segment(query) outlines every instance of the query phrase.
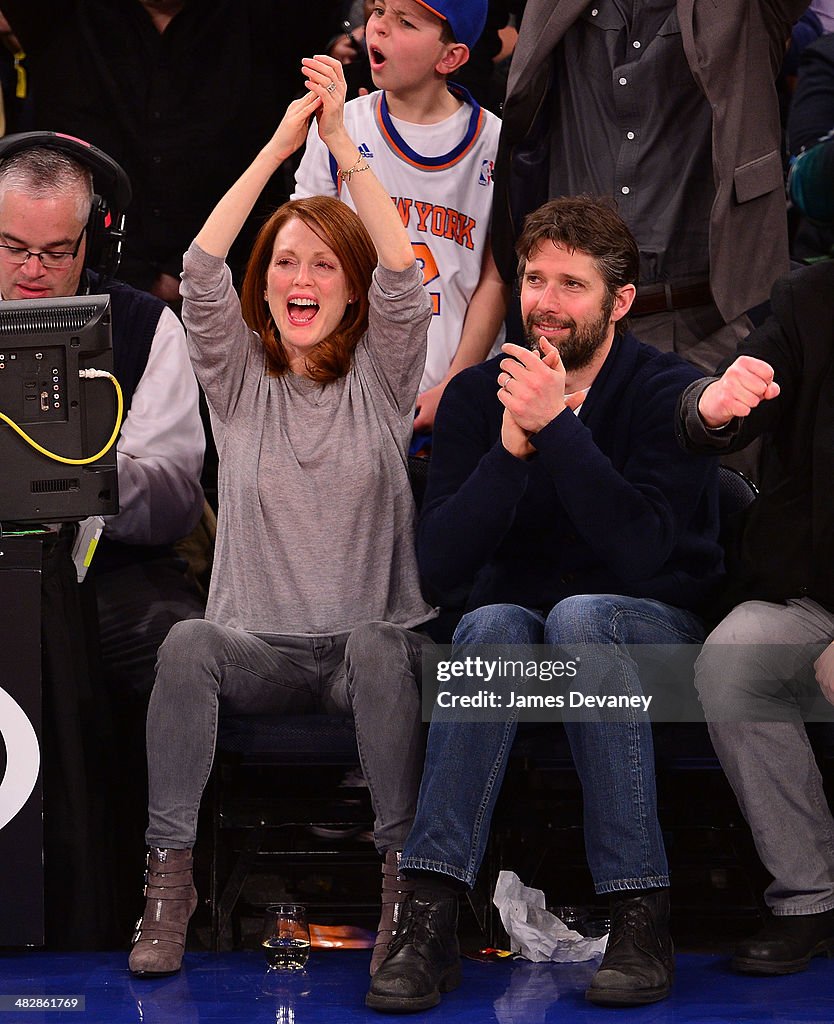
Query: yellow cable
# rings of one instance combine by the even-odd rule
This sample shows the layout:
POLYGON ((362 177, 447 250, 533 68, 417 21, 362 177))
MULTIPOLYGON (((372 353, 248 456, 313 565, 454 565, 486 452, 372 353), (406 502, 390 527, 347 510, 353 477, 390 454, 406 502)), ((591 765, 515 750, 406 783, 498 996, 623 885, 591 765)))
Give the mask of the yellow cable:
POLYGON ((25 51, 19 50, 13 54, 14 68, 16 75, 15 96, 18 100, 27 98, 27 73, 23 62, 26 56, 25 51))
POLYGON ((105 455, 115 442, 120 429, 123 411, 123 397, 122 390, 116 378, 110 373, 100 370, 97 375, 107 377, 115 387, 117 396, 117 412, 115 426, 111 435, 104 447, 97 454, 84 458, 68 458, 49 451, 43 447, 31 437, 17 424, 5 414, 0 411, 0 420, 6 423, 20 436, 35 449, 48 458, 69 465, 87 465, 96 461, 105 455))

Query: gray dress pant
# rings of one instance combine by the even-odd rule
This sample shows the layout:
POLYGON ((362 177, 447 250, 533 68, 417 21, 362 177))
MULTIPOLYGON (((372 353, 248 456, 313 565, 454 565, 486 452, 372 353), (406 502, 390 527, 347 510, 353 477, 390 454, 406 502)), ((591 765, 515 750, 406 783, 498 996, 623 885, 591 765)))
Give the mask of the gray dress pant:
POLYGON ((664 352, 673 351, 708 374, 714 373, 716 368, 726 357, 735 352, 737 344, 752 331, 752 323, 745 314, 726 324, 713 303, 707 305, 632 317, 632 329, 640 340, 655 347, 664 352))
POLYGON ((213 763, 219 714, 295 714, 315 712, 353 716, 361 763, 375 812, 374 840, 379 850, 402 849, 414 816, 424 757, 425 740, 419 691, 422 646, 431 642, 426 636, 389 623, 373 622, 333 636, 291 636, 250 633, 200 619, 175 624, 159 651, 156 678, 147 718, 149 821, 146 837, 147 845, 180 850, 194 846, 199 803, 213 763))
POLYGON ((712 742, 751 830, 760 859, 774 879, 764 894, 766 902, 775 915, 809 914, 834 909, 834 821, 824 793, 821 776, 803 723, 810 707, 822 700, 812 663, 834 638, 834 616, 811 599, 803 598, 782 604, 754 601, 737 606, 711 633, 696 664, 696 684, 708 722, 712 742))

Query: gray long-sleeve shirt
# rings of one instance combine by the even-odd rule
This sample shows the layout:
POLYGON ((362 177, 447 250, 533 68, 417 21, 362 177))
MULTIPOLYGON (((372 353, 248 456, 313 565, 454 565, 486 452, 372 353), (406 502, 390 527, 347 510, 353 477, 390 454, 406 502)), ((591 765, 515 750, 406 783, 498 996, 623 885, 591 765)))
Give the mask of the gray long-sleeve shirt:
POLYGON ((324 386, 297 374, 269 377, 260 340, 245 324, 226 264, 192 244, 184 259, 183 311, 192 363, 209 403, 219 459, 219 509, 216 551, 206 617, 222 624, 261 633, 332 635, 371 621, 387 621, 409 627, 430 619, 432 610, 421 597, 413 543, 414 511, 406 460, 416 395, 425 357, 429 301, 416 265, 399 274, 378 266, 371 287, 368 331, 359 342, 348 375, 324 386))

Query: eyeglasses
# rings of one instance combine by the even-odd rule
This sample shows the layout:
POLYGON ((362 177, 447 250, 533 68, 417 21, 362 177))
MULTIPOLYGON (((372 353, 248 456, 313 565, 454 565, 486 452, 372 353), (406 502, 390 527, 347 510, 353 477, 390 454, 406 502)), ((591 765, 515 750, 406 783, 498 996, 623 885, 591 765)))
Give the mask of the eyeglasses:
POLYGON ((72 251, 45 251, 35 252, 26 248, 0 244, 0 259, 7 263, 15 265, 25 265, 31 257, 37 257, 44 269, 67 269, 75 259, 77 255, 86 230, 86 225, 78 238, 72 251))

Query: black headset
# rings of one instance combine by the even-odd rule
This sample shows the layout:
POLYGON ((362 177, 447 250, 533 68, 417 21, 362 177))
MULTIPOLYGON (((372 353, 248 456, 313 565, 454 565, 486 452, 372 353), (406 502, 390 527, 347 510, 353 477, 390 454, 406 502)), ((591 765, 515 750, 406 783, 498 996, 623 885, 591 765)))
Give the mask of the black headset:
POLYGON ((95 192, 86 229, 86 247, 85 266, 97 272, 107 279, 114 277, 119 264, 124 236, 125 210, 130 203, 132 192, 129 178, 121 166, 103 151, 80 139, 65 134, 49 131, 39 131, 14 134, 0 138, 0 162, 20 151, 32 148, 48 148, 64 153, 89 169, 93 175, 95 192))

